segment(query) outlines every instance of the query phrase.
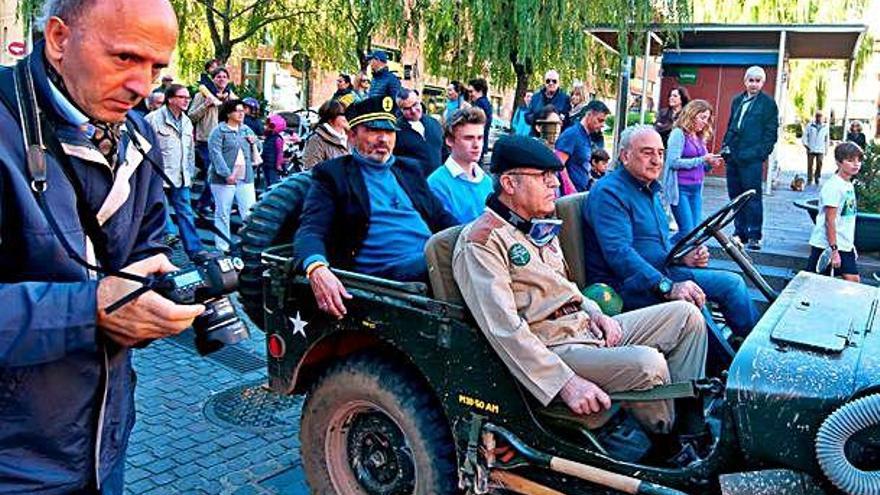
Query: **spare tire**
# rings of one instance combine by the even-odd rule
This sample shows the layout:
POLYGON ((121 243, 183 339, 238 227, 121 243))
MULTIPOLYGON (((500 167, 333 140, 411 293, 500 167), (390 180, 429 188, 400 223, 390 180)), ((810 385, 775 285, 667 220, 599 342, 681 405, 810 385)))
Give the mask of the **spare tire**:
POLYGON ((240 300, 246 313, 257 326, 263 327, 262 274, 264 270, 261 261, 261 253, 269 247, 292 243, 294 234, 300 223, 300 218, 307 193, 311 183, 311 174, 307 172, 293 174, 268 190, 253 207, 250 215, 239 232, 241 238, 242 256, 244 266, 239 279, 239 290, 240 300))

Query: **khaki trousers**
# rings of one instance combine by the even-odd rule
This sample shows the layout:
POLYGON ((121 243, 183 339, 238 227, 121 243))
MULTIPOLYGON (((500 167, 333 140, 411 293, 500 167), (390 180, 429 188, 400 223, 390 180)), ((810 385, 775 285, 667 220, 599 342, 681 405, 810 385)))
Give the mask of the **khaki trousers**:
POLYGON ((814 153, 808 152, 807 159, 807 184, 813 183, 818 184, 821 177, 821 172, 822 170, 824 153, 814 153))
MULTIPOLYGON (((618 346, 610 348, 581 344, 566 344, 550 348, 579 375, 591 381, 607 392, 613 392, 650 389, 659 385, 696 379, 704 377, 707 342, 706 324, 699 309, 691 303, 675 301, 628 312, 614 317, 621 325, 623 333, 622 341, 618 346)), ((660 400, 626 404, 641 424, 654 433, 669 433, 674 421, 673 400, 660 400)))

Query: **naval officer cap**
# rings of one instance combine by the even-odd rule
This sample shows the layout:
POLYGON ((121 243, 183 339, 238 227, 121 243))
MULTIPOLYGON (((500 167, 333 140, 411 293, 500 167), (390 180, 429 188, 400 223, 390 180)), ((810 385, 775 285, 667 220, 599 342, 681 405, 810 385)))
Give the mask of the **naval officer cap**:
POLYGON ((500 174, 516 168, 531 168, 543 170, 561 170, 564 166, 545 143, 537 139, 525 136, 509 135, 498 139, 494 146, 490 166, 490 171, 495 174, 500 174))
POLYGON ((351 128, 360 125, 373 129, 395 131, 399 130, 396 124, 397 120, 396 113, 396 105, 393 98, 389 96, 375 96, 352 104, 346 109, 345 116, 351 128))

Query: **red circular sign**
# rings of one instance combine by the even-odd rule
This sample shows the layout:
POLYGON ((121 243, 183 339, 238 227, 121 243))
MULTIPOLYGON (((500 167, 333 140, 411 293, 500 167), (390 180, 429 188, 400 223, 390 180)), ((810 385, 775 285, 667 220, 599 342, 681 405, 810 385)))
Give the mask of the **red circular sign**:
POLYGON ((7 51, 12 55, 16 57, 21 57, 25 55, 27 51, 27 47, 25 43, 21 41, 11 41, 7 46, 7 51))

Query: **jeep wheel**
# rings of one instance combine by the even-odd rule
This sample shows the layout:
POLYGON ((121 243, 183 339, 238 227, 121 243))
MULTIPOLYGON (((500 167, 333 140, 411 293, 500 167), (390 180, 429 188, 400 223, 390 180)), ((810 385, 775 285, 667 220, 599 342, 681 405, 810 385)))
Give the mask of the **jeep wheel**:
POLYGON ((293 235, 300 222, 300 216, 306 195, 311 182, 311 173, 299 173, 285 179, 268 190, 253 207, 249 216, 239 233, 241 240, 244 266, 239 279, 239 288, 240 300, 247 314, 258 327, 263 327, 262 279, 263 267, 261 261, 261 253, 271 246, 292 243, 293 235))
POLYGON ((358 356, 339 363, 332 367, 318 380, 303 406, 301 428, 301 449, 306 477, 313 493, 331 493, 359 495, 448 494, 457 492, 457 469, 452 437, 440 406, 421 384, 403 369, 372 356, 358 356))

